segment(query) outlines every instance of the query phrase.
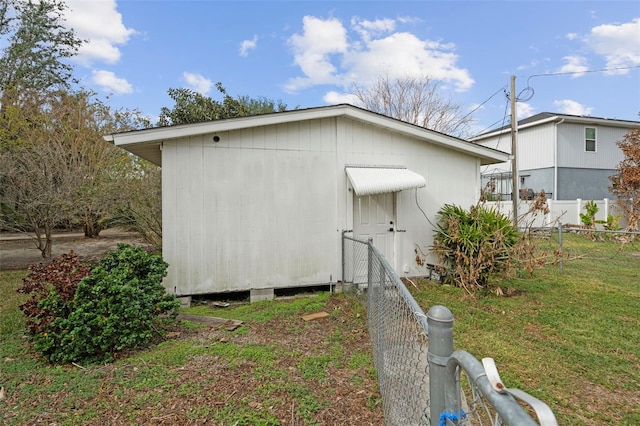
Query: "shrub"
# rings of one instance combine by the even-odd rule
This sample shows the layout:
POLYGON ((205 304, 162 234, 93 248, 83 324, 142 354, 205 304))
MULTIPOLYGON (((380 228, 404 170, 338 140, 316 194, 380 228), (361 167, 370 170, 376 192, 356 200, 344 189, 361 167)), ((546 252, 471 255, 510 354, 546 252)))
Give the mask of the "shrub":
POLYGON ((493 208, 489 208, 481 204, 474 206, 468 211, 458 206, 452 205, 445 205, 438 213, 439 219, 436 229, 432 249, 438 257, 439 263, 446 269, 447 279, 471 294, 484 287, 491 273, 505 270, 508 265, 512 247, 518 242, 520 235, 517 228, 511 223, 510 219, 493 208))
POLYGON ((589 229, 595 229, 595 225, 597 222, 594 216, 598 213, 599 209, 595 201, 591 200, 585 204, 586 213, 578 213, 584 228, 589 229))
POLYGON ((62 255, 48 264, 34 264, 29 267, 30 273, 23 281, 23 286, 16 291, 32 295, 20 308, 26 318, 25 322, 30 333, 34 335, 51 331, 53 322, 57 318, 67 318, 72 310, 71 302, 73 301, 77 287, 80 281, 90 273, 90 266, 81 263, 77 254, 72 252, 62 255))
POLYGON ((92 269, 90 274, 79 282, 68 315, 55 318, 46 329, 34 336, 35 348, 52 362, 93 361, 107 361, 113 358, 117 352, 145 345, 150 342, 156 330, 154 323, 160 314, 169 314, 169 317, 175 317, 179 303, 174 296, 167 294, 161 282, 166 273, 167 265, 159 255, 150 255, 141 248, 120 244, 117 250, 111 252, 92 269))

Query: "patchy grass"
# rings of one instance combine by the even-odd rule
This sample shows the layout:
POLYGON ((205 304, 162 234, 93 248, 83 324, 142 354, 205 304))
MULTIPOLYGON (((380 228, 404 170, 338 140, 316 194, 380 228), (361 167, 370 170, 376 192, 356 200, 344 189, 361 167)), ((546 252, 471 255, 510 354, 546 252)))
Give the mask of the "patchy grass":
MULTIPOLYGON (((25 298, 16 292, 26 271, 0 272, 0 387, 6 388, 6 398, 0 401, 0 424, 16 425, 45 424, 193 424, 205 422, 218 425, 341 425, 382 424, 382 407, 371 356, 363 306, 350 296, 323 293, 310 297, 217 309, 202 305, 189 309, 186 313, 227 317, 246 321, 242 326, 232 331, 185 323, 175 329, 179 335, 138 352, 121 354, 113 364, 88 366, 50 366, 32 351, 24 333, 19 305, 25 298), (331 314, 326 318, 305 323, 301 316, 323 310, 331 314)), ((436 303, 447 306, 455 314, 455 348, 467 350, 477 357, 493 356, 506 385, 523 389, 551 405, 561 425, 640 425, 640 241, 622 246, 612 241, 594 242, 582 236, 564 234, 564 273, 552 265, 527 276, 500 283, 503 289, 513 288, 510 298, 488 294, 473 300, 459 289, 421 280, 417 289, 410 287, 425 312, 436 303)), ((554 238, 540 241, 540 247, 551 251, 558 246, 554 238)))
POLYGON ((363 308, 357 299, 344 295, 333 296, 326 293, 285 301, 266 302, 214 310, 204 305, 186 309, 186 313, 226 317, 244 321, 244 325, 232 331, 184 323, 176 328, 172 338, 136 352, 120 354, 115 362, 107 365, 49 365, 31 349, 29 340, 24 338, 24 327, 18 306, 26 297, 16 292, 26 271, 14 271, 0 274, 0 386, 6 390, 6 397, 0 401, 0 424, 14 425, 47 424, 73 425, 80 424, 199 424, 205 421, 218 425, 264 425, 379 424, 383 423, 381 405, 370 403, 380 398, 375 377, 371 372, 371 359, 361 355, 370 353, 363 308), (326 318, 306 323, 301 316, 323 310, 331 314, 326 318))
MULTIPOLYGON (((594 242, 580 235, 564 234, 564 272, 551 265, 535 272, 533 277, 526 276, 501 283, 503 289, 512 288, 514 296, 500 297, 490 294, 474 299, 467 297, 462 290, 426 281, 421 282, 415 297, 426 310, 434 304, 446 305, 455 316, 454 336, 455 348, 467 350, 479 359, 488 356, 493 357, 507 386, 520 388, 548 403, 556 414, 560 424, 583 425, 599 425, 603 424, 640 425, 640 241, 624 245, 612 241, 594 242)), ((554 235, 550 241, 541 241, 539 245, 551 248, 557 247, 557 239, 554 235)))

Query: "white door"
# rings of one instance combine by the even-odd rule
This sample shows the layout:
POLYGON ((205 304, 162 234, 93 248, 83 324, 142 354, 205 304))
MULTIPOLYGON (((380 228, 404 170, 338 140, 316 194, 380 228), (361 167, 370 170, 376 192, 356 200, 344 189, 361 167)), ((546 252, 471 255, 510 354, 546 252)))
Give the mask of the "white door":
POLYGON ((395 197, 395 193, 385 193, 381 194, 358 197, 354 195, 353 212, 354 232, 354 236, 359 239, 367 239, 372 238, 374 246, 380 251, 393 268, 395 267, 394 262, 395 197))

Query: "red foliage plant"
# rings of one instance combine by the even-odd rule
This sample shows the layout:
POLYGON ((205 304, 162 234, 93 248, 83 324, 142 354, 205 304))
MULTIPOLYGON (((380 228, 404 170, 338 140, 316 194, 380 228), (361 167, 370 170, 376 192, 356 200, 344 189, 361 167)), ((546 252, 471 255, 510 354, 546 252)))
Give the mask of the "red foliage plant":
POLYGON ((618 197, 618 205, 624 210, 628 223, 628 231, 638 231, 640 220, 640 128, 636 128, 629 131, 621 141, 616 143, 624 155, 624 159, 619 164, 617 168, 617 174, 610 177, 613 185, 608 188, 618 197))
POLYGON ((56 318, 67 318, 71 311, 71 303, 74 298, 78 284, 83 278, 89 275, 91 267, 81 263, 78 255, 73 252, 64 254, 47 264, 34 264, 29 267, 30 273, 23 281, 22 287, 17 290, 19 293, 30 294, 31 298, 19 307, 26 317, 26 325, 32 335, 42 333, 48 330, 56 318))

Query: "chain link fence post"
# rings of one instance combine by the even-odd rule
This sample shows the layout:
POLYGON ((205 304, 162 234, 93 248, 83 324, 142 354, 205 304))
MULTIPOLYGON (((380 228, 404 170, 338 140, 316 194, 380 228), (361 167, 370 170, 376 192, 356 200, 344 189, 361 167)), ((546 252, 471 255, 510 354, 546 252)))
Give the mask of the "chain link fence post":
POLYGON ((447 362, 453 351, 453 315, 449 309, 440 305, 435 305, 427 312, 427 319, 429 336, 428 359, 430 375, 429 379, 430 397, 430 416, 431 426, 440 426, 440 416, 452 406, 457 406, 454 401, 448 401, 447 394, 456 388, 455 377, 451 377, 447 372, 447 362))
POLYGON ((562 231, 563 233, 562 226, 563 228, 562 222, 558 222, 558 233, 559 253, 559 272, 563 274, 563 244, 562 237, 563 239, 562 231))

